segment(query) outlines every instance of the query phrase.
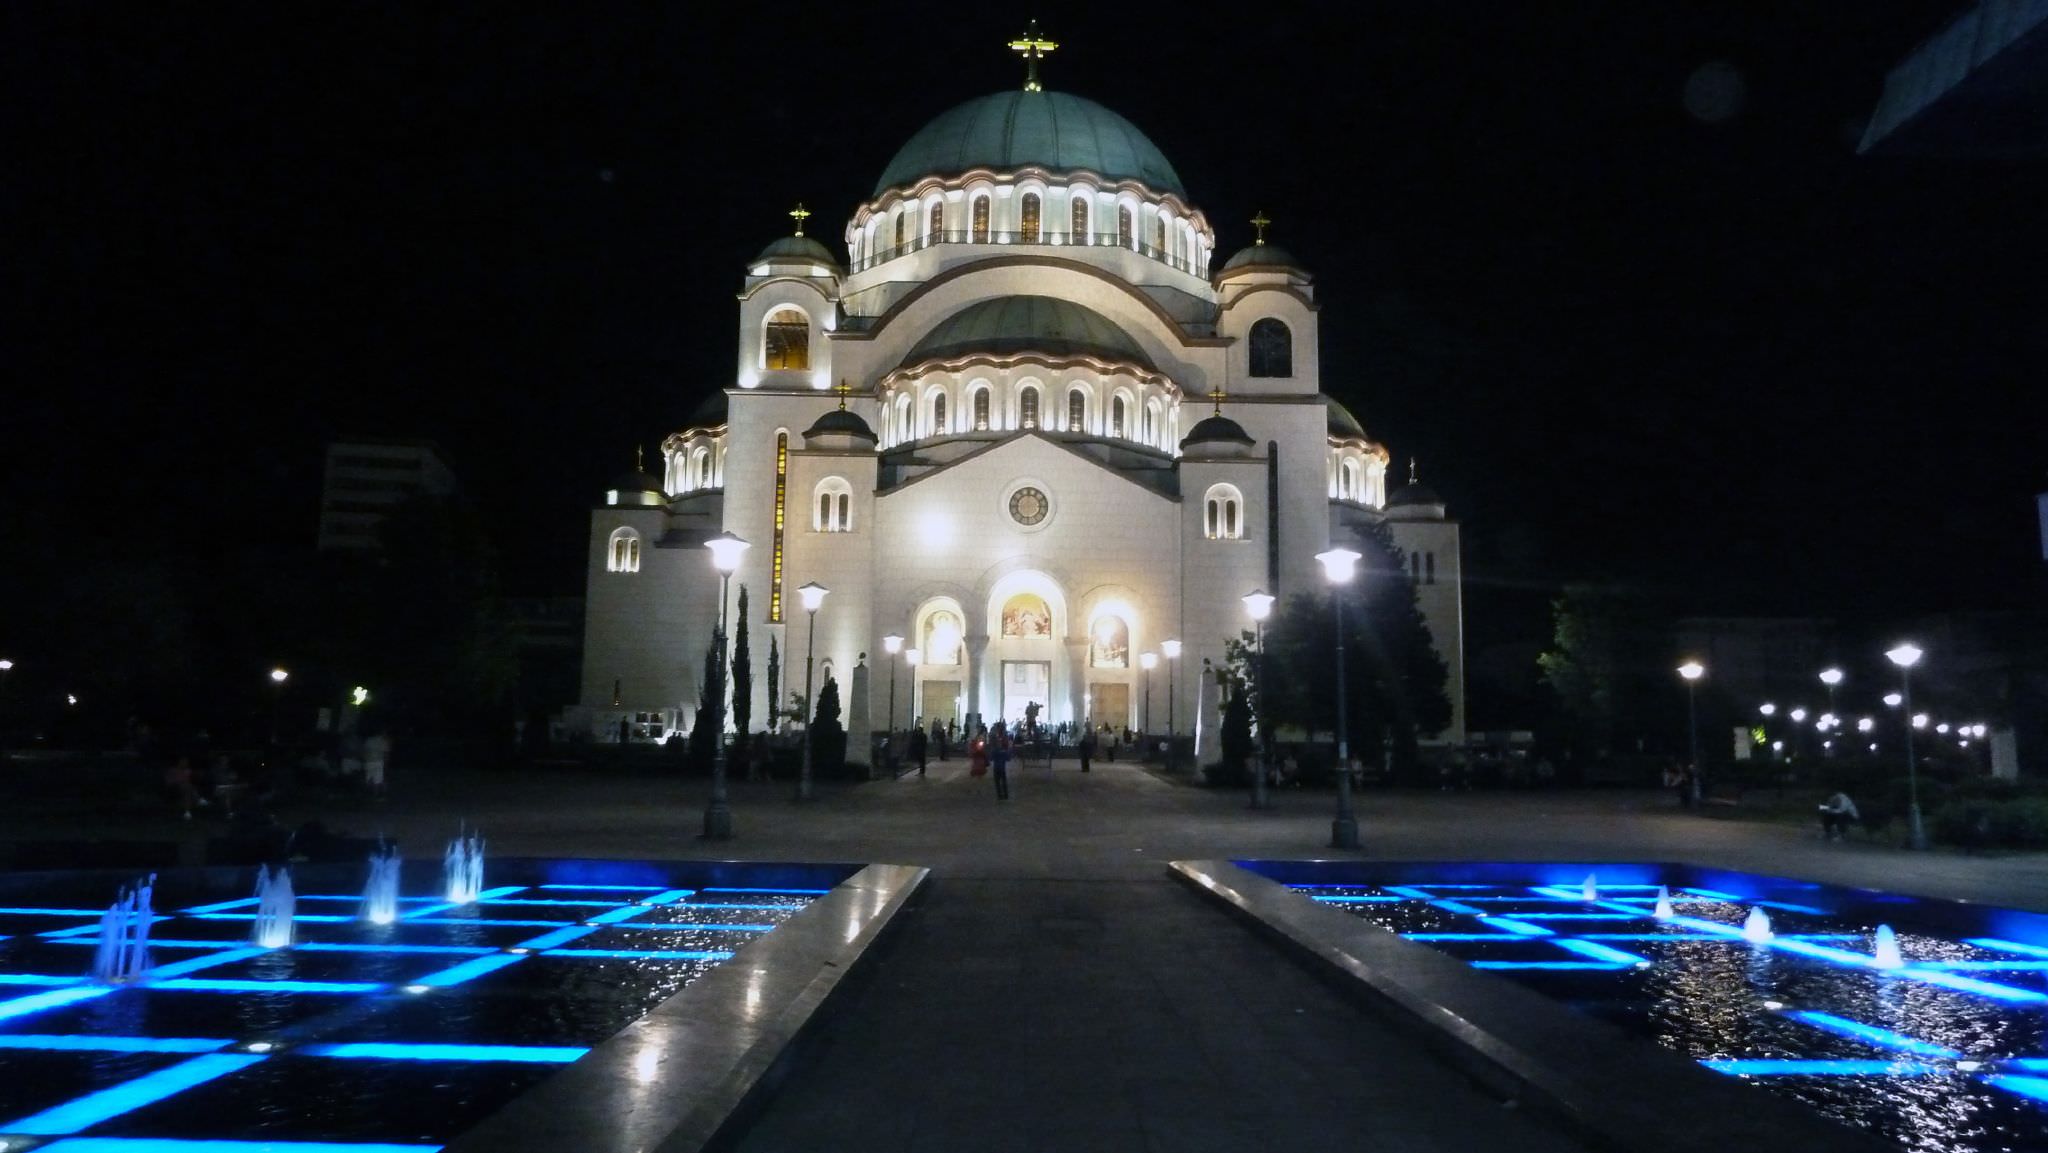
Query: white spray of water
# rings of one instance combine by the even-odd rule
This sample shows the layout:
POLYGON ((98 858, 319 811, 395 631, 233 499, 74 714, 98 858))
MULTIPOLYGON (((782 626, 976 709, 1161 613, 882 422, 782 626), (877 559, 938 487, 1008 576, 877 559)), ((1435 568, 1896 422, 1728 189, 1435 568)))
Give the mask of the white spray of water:
POLYGON ((293 944, 295 907, 296 899, 288 869, 281 867, 273 874, 267 867, 259 867, 256 892, 258 901, 252 933, 253 942, 265 948, 288 948, 293 944))
POLYGON ((373 924, 388 925, 397 919, 398 913, 401 860, 395 846, 382 843, 369 859, 369 876, 364 892, 360 916, 373 924))
POLYGON ((1745 939, 1755 943, 1764 943, 1773 939, 1774 935, 1769 918, 1762 909, 1753 907, 1745 920, 1742 933, 1745 939))
POLYGON ((1893 929, 1887 924, 1880 924, 1875 931, 1874 942, 1874 964, 1880 969, 1895 969, 1903 967, 1905 963, 1893 929))
POLYGON ((450 842, 444 857, 444 876, 447 901, 459 904, 467 904, 476 901, 483 888, 483 866, 485 842, 479 833, 464 832, 450 842))
POLYGON ((1656 902, 1653 911, 1653 916, 1659 920, 1670 920, 1675 914, 1674 906, 1666 886, 1659 885, 1656 902))
POLYGON ((103 981, 120 982, 134 979, 149 967, 147 944, 150 926, 153 920, 152 898, 155 875, 151 875, 132 889, 121 889, 114 903, 102 917, 93 971, 95 977, 103 981))
POLYGON ((1592 902, 1598 900, 1598 888, 1595 874, 1589 873, 1583 880, 1581 888, 1582 899, 1587 902, 1592 902))

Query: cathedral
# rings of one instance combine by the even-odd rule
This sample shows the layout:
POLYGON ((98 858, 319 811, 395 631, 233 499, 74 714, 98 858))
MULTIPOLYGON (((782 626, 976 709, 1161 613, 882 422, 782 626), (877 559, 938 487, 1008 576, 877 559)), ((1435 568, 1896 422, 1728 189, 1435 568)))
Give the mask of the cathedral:
POLYGON ((755 729, 769 721, 766 669, 771 640, 781 657, 780 703, 831 676, 840 685, 849 733, 1026 717, 1194 738, 1199 758, 1213 759, 1219 721, 1216 686, 1203 667, 1224 664, 1226 642, 1252 627, 1242 598, 1258 589, 1282 598, 1322 586, 1317 554, 1383 522, 1404 553, 1448 677, 1453 722, 1438 740, 1464 741, 1460 532, 1438 495, 1411 477, 1389 490, 1390 452, 1320 386, 1318 300, 1303 262, 1266 238, 1262 213, 1252 243, 1217 262, 1215 231, 1166 157, 1134 124, 1096 102, 1041 87, 1037 60, 1054 45, 1032 34, 1012 45, 1027 57, 1026 84, 947 109, 908 138, 847 222, 838 252, 804 232, 807 214, 749 264, 738 297, 736 362, 728 385, 662 442, 658 476, 642 469, 616 480, 592 513, 581 703, 568 718, 598 740, 659 740, 692 724, 721 612, 730 638, 745 586, 755 729), (724 582, 706 542, 725 533, 747 543, 724 582))

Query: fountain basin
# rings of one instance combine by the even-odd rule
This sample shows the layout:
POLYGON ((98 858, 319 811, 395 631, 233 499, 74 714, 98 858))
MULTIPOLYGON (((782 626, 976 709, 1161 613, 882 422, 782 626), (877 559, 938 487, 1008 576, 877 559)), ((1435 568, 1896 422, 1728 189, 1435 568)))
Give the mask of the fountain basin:
POLYGON ((149 970, 119 989, 90 980, 95 900, 103 904, 122 878, 105 874, 32 874, 0 877, 0 1148, 29 1137, 55 1153, 125 1138, 168 1153, 214 1141, 274 1142, 278 1148, 579 1150, 699 1148, 737 1112, 925 878, 924 870, 897 866, 494 860, 478 902, 449 908, 436 860, 405 868, 397 921, 381 927, 359 919, 364 867, 298 867, 294 947, 266 950, 248 941, 257 910, 247 870, 197 870, 158 876, 149 970))
POLYGON ((1504 1094, 1550 1110, 1590 1138, 1621 1147, 1724 1150, 1732 1145, 1833 1149, 2048 1150, 2048 916, 1670 863, 1175 862, 1174 872, 1271 933, 1504 1094), (1878 925, 1893 924, 1903 966, 1886 968, 1878 925), (1752 912, 1765 911, 1773 935, 1752 941, 1743 932, 1752 912), (1667 886, 1675 907, 1669 921, 1654 915, 1658 886, 1667 886), (1585 900, 1583 877, 1598 874, 1597 898, 1585 900))

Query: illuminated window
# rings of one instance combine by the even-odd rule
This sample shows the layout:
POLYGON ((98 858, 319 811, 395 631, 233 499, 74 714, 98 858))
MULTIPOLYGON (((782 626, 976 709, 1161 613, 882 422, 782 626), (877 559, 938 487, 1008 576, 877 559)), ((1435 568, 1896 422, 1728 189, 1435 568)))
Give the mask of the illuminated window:
POLYGON ((713 487, 714 470, 712 452, 706 448, 699 448, 693 455, 695 488, 708 488, 713 487))
POLYGON ((971 241, 977 243, 988 243, 990 231, 990 200, 985 194, 974 198, 972 204, 971 227, 971 241))
POLYGON ((816 515, 813 526, 815 531, 836 533, 852 531, 850 507, 851 487, 847 481, 839 477, 830 477, 820 482, 816 491, 816 515))
POLYGON ((986 387, 978 387, 973 394, 973 426, 976 431, 987 431, 990 427, 990 393, 986 387))
POLYGON ((1205 498, 1205 535, 1211 539, 1241 539, 1243 535, 1242 500, 1240 493, 1233 485, 1219 484, 1210 488, 1205 498))
POLYGON ((1118 245, 1124 247, 1133 247, 1135 243, 1132 212, 1128 205, 1120 205, 1118 209, 1118 245))
POLYGON ((1089 206, 1085 193, 1077 193, 1073 196, 1071 208, 1071 224, 1072 242, 1076 244, 1088 244, 1093 242, 1088 233, 1089 225, 1089 206))
POLYGON ((903 440, 914 439, 915 434, 911 426, 911 398, 907 395, 899 395, 893 408, 894 414, 894 435, 903 440))
POLYGON ((922 660, 927 665, 951 666, 959 664, 960 650, 963 633, 960 618, 951 612, 942 610, 931 614, 926 620, 923 631, 922 660))
POLYGON ((768 318, 765 328, 765 351, 764 368, 771 370, 809 370, 808 348, 809 322, 804 313, 794 307, 775 310, 768 318))
POLYGON ((930 208, 927 233, 928 243, 937 243, 942 240, 944 228, 944 201, 934 201, 930 208))
POLYGON ((1120 395, 1113 399, 1112 407, 1111 436, 1122 437, 1126 435, 1126 399, 1120 395))
POLYGON ((1275 318, 1264 318, 1254 323, 1249 334, 1250 375, 1254 377, 1292 377, 1292 349, 1291 332, 1285 324, 1275 318))
POLYGON ((1339 485, 1339 498, 1347 500, 1360 500, 1362 495, 1358 465, 1355 460, 1347 458, 1340 464, 1339 485))
POLYGON ((1040 411, 1039 390, 1035 387, 1027 386, 1022 390, 1019 407, 1021 428, 1034 429, 1038 427, 1040 411))
POLYGON ((1116 616, 1104 616, 1096 621, 1090 631, 1090 666, 1096 668, 1129 668, 1129 627, 1125 621, 1116 616))
POLYGON ((1036 193, 1027 193, 1022 197, 1020 232, 1020 240, 1025 243, 1039 243, 1040 237, 1041 197, 1036 193))
POLYGON ((1166 247, 1165 219, 1161 216, 1155 214, 1152 220, 1152 247, 1158 252, 1163 254, 1166 247))
POLYGON ((1085 416, 1085 395, 1081 389, 1075 388, 1069 392, 1067 411, 1067 431, 1072 432, 1080 432, 1084 430, 1085 416))
POLYGON ((1052 622, 1049 608, 1044 600, 1035 594, 1023 593, 1012 597, 1003 607, 1001 617, 1001 636, 1008 638, 1050 638, 1052 634, 1052 622))
POLYGON ((637 573, 640 567, 641 549, 641 537, 634 529, 621 527, 613 533, 610 540, 608 571, 618 573, 637 573))
POLYGON ((946 398, 944 394, 938 394, 933 397, 931 403, 931 426, 933 435, 943 435, 947 430, 947 409, 946 398))
POLYGON ((899 212, 895 218, 894 235, 894 245, 900 251, 907 243, 907 233, 909 222, 908 214, 899 212))

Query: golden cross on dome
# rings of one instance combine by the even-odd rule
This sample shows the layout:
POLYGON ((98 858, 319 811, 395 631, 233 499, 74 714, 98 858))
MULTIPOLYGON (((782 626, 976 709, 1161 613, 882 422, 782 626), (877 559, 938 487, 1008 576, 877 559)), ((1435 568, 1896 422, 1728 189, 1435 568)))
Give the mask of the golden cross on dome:
POLYGON ((636 473, 644 473, 644 450, 642 445, 636 444, 635 449, 636 454, 635 461, 635 469, 636 473))
POLYGON ((1038 61, 1048 52, 1055 50, 1059 45, 1039 35, 1035 18, 1030 21, 1026 32, 1019 38, 1010 42, 1008 47, 1024 56, 1027 66, 1027 74, 1024 90, 1030 92, 1038 92, 1043 90, 1038 77, 1038 61))
POLYGON ((1264 231, 1273 222, 1263 214, 1261 209, 1249 222, 1253 224, 1256 230, 1255 245, 1265 245, 1264 231))
POLYGON ((1221 407, 1225 394, 1224 390, 1219 386, 1209 393, 1214 403, 1214 415, 1221 416, 1221 407))
POLYGON ((850 385, 843 377, 836 390, 839 394, 839 411, 846 411, 847 407, 847 398, 850 391, 850 385))
POLYGON ((1408 484, 1413 485, 1417 483, 1417 459, 1411 455, 1408 484))
POLYGON ((804 236, 804 222, 812 213, 806 209, 803 203, 799 202, 794 210, 787 213, 796 220, 795 236, 800 237, 804 236))

